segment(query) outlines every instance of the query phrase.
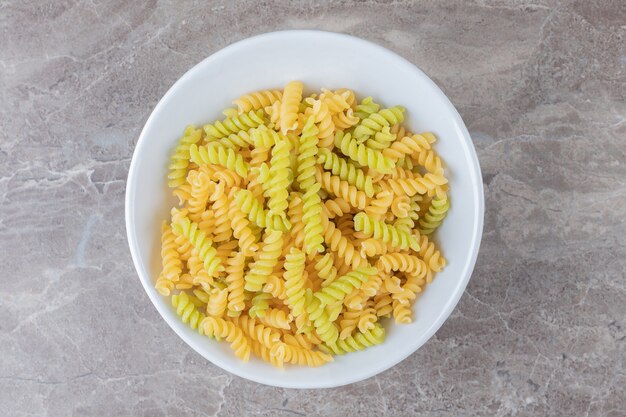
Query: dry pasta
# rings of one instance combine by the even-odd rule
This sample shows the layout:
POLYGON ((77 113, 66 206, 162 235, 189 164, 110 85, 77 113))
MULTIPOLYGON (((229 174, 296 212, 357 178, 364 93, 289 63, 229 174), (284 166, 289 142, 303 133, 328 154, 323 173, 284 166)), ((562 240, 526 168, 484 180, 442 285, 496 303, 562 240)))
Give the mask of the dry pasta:
POLYGON ((161 228, 162 271, 155 282, 156 289, 170 300, 181 320, 204 336, 228 342, 236 356, 247 362, 251 354, 282 368, 287 365, 320 366, 333 360, 333 356, 367 348, 384 342, 386 317, 400 324, 412 322, 412 305, 447 262, 431 238, 450 210, 449 189, 442 161, 433 148, 437 138, 430 132, 414 134, 403 124, 408 114, 404 106, 383 107, 370 97, 358 101, 355 92, 344 88, 306 96, 302 82, 292 81, 282 90, 265 90, 249 93, 233 101, 237 108, 224 109, 225 119, 206 124, 200 129, 187 127, 171 158, 167 182, 179 202, 161 228))

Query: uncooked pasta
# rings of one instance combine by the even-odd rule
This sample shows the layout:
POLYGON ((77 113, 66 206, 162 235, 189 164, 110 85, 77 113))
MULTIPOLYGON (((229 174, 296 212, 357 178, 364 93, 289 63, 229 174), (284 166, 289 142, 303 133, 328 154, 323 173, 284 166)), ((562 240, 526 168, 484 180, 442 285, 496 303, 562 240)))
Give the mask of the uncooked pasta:
POLYGON ((228 343, 236 356, 247 362, 252 354, 282 369, 285 365, 322 366, 336 356, 384 343, 386 318, 405 325, 413 320, 412 304, 447 263, 433 241, 433 234, 444 220, 450 205, 443 162, 434 150, 436 136, 429 132, 414 135, 405 124, 408 110, 401 106, 385 107, 369 96, 358 102, 356 93, 346 88, 306 95, 302 82, 292 81, 282 90, 266 90, 249 93, 233 101, 236 107, 224 110, 226 118, 199 127, 187 126, 171 158, 167 182, 179 204, 171 209, 171 219, 161 224, 162 270, 154 285, 159 293, 171 298, 171 304, 181 320, 202 335, 228 343))

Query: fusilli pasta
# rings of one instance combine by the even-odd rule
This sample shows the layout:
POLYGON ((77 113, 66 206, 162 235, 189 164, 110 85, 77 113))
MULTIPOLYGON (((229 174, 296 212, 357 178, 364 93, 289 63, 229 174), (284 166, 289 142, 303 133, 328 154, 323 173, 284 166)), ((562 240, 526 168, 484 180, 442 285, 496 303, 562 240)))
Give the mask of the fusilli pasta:
POLYGON ((263 90, 246 94, 232 102, 238 107, 224 110, 225 119, 204 125, 202 129, 187 127, 172 156, 166 181, 178 200, 178 207, 171 210, 171 220, 161 225, 162 270, 154 285, 162 296, 171 296, 171 303, 183 322, 202 334, 229 342, 237 357, 247 361, 251 353, 277 367, 292 365, 320 366, 333 360, 332 356, 360 350, 383 342, 386 334, 381 321, 392 317, 396 323, 411 323, 412 304, 447 262, 430 237, 443 221, 450 206, 448 181, 444 174, 444 163, 434 150, 435 136, 431 133, 413 134, 403 125, 406 110, 400 106, 383 108, 369 96, 358 103, 354 92, 348 89, 322 90, 320 94, 304 95, 302 82, 294 81, 281 90, 263 90))

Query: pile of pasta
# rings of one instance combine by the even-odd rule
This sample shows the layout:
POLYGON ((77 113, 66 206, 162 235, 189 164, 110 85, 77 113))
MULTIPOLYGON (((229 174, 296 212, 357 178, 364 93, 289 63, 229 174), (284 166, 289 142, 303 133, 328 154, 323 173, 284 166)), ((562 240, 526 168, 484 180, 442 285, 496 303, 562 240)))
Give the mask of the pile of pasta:
POLYGON ((405 109, 400 106, 383 108, 370 97, 358 102, 353 91, 344 89, 303 96, 303 83, 296 81, 288 83, 284 89, 253 92, 234 101, 236 108, 225 109, 225 119, 199 128, 187 127, 172 157, 168 182, 180 204, 171 210, 171 220, 162 224, 162 272, 156 282, 157 291, 168 297, 183 321, 203 335, 228 342, 237 356, 247 362, 252 353, 276 366, 291 364, 318 366, 332 360, 334 355, 359 350, 384 342, 385 331, 380 318, 393 317, 396 323, 411 323, 411 307, 420 292, 447 263, 429 237, 443 221, 449 206, 447 181, 441 160, 432 149, 436 139, 432 133, 413 134, 404 127, 405 109))

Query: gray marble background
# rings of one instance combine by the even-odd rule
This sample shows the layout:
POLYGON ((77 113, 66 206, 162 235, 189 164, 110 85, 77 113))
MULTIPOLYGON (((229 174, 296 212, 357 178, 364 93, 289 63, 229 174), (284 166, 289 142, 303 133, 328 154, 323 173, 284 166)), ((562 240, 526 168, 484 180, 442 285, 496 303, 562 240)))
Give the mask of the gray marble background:
POLYGON ((626 416, 625 346, 626 342, 626 77, 626 3, 619 1, 496 0, 295 2, 245 1, 1 1, 0 6, 0 415, 5 416, 295 416, 491 416, 626 416), (124 196, 126 173, 139 131, 158 100, 187 69, 220 48, 251 35, 285 28, 317 28, 353 34, 383 45, 411 60, 433 78, 457 106, 473 137, 483 170, 487 208, 483 243, 474 275, 458 307, 436 336, 404 362, 372 379, 338 389, 301 391, 271 388, 233 377, 198 356, 167 327, 147 298, 134 272, 125 237, 124 196))

